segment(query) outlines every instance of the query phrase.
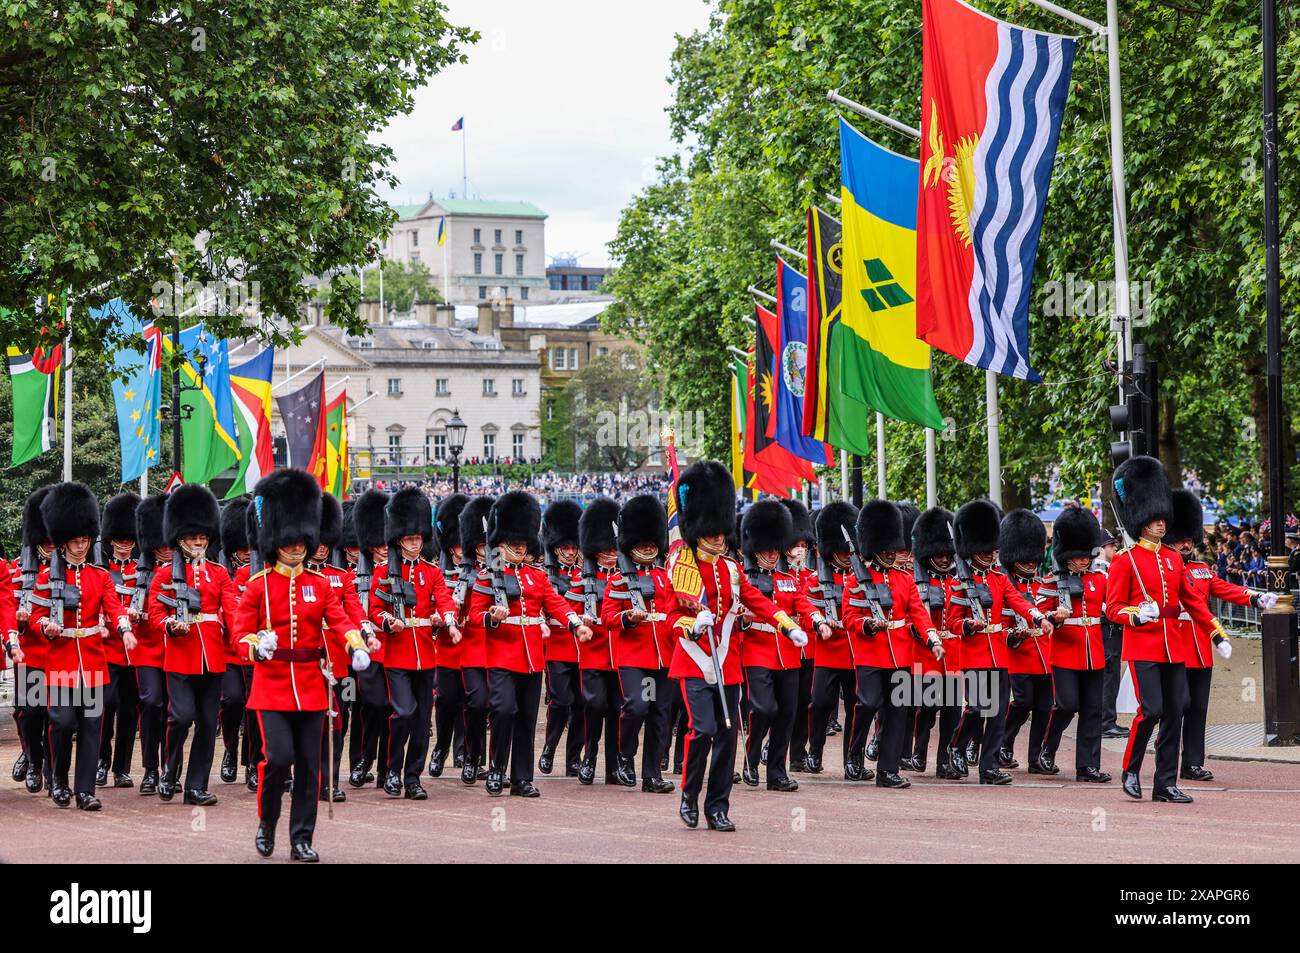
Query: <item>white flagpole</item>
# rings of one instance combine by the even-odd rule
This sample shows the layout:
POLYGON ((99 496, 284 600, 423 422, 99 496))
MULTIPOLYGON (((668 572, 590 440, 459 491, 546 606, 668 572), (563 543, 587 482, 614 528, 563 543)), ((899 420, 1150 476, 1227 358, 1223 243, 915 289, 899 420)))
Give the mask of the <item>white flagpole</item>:
POLYGON ((71 304, 65 308, 65 323, 69 331, 64 343, 64 380, 65 392, 64 396, 63 449, 63 480, 67 482, 72 480, 72 381, 71 316, 71 304))
POLYGON ((887 499, 886 467, 885 428, 885 416, 878 411, 876 415, 877 443, 877 498, 882 500, 887 499))
POLYGON ((308 365, 301 370, 291 375, 287 375, 284 380, 272 386, 273 392, 279 389, 291 381, 325 363, 325 359, 321 358, 316 361, 308 365))
POLYGON ((1002 480, 999 425, 1000 421, 1000 413, 998 407, 998 391, 997 374, 991 370, 986 370, 986 400, 988 443, 988 465, 989 499, 1001 508, 1002 502, 1001 484, 1002 480))
POLYGON ((142 473, 140 477, 140 483, 139 494, 142 499, 146 498, 148 494, 148 467, 142 473))
POLYGON ((829 90, 826 95, 827 99, 883 124, 916 140, 920 140, 920 130, 892 118, 869 107, 843 97, 834 90, 829 90))
MULTIPOLYGON (((1115 286, 1114 303, 1117 338, 1117 357, 1121 371, 1132 352, 1132 328, 1130 318, 1130 303, 1126 209, 1126 184, 1124 168, 1123 123, 1120 78, 1117 0, 1107 0, 1107 26, 1106 30, 1108 58, 1110 126, 1111 136, 1110 149, 1113 198, 1113 234, 1115 269, 1115 286)), ((1122 376, 1119 381, 1120 402, 1124 403, 1124 384, 1122 376)))
POLYGON ((443 292, 444 302, 450 303, 449 290, 449 270, 447 249, 450 242, 450 223, 448 215, 444 215, 442 222, 442 238, 443 268, 443 292))
POLYGON ((841 449, 840 454, 841 486, 841 499, 849 499, 849 468, 847 451, 841 449))
POLYGON ((926 509, 937 507, 937 481, 936 432, 931 428, 925 428, 926 485, 926 509))

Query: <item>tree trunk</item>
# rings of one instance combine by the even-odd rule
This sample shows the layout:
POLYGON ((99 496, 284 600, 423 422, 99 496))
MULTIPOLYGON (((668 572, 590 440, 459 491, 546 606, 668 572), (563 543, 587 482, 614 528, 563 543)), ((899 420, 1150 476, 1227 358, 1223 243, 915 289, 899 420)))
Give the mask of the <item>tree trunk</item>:
POLYGON ((1176 428, 1176 398, 1170 394, 1160 398, 1159 428, 1156 454, 1165 468, 1170 485, 1174 488, 1181 488, 1183 484, 1181 458, 1176 428))

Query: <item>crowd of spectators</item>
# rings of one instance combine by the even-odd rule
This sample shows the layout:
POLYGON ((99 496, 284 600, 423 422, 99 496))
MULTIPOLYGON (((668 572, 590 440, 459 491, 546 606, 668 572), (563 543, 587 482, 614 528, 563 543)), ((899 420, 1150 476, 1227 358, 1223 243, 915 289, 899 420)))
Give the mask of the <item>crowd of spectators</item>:
MULTIPOLYGON (((1267 560, 1271 550, 1271 529, 1269 519, 1254 521, 1244 520, 1235 525, 1219 521, 1207 532, 1200 555, 1203 560, 1214 567, 1218 576, 1232 583, 1255 588, 1267 587, 1267 560)), ((1290 588, 1295 588, 1300 580, 1300 524, 1295 515, 1287 517, 1285 548, 1289 560, 1290 588)))
MULTIPOLYGON (((565 473, 547 471, 518 478, 509 478, 502 475, 461 476, 460 491, 469 495, 498 494, 514 489, 524 489, 533 493, 544 503, 557 499, 574 498, 586 500, 603 494, 622 501, 641 493, 666 494, 670 481, 667 473, 565 473)), ((426 478, 421 481, 377 478, 373 483, 374 488, 390 491, 409 486, 418 486, 435 501, 453 493, 451 478, 426 478)))

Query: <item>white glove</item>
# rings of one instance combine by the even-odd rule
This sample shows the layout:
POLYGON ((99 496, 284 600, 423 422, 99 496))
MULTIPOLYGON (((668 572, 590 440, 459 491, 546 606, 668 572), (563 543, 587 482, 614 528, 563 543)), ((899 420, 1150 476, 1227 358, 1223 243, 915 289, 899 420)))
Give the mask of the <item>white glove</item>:
POLYGON ((715 617, 709 609, 703 608, 698 613, 692 626, 692 632, 698 635, 715 624, 715 617))
POLYGON ((1141 603, 1137 615, 1137 621, 1141 624, 1153 622, 1160 618, 1160 607, 1154 602, 1149 601, 1141 603))
POLYGON ((808 641, 808 636, 804 630, 800 628, 796 628, 789 631, 788 637, 795 646, 801 648, 807 645, 808 641))
POLYGON ((278 645, 278 638, 274 631, 263 630, 259 635, 259 640, 256 652, 258 658, 264 661, 270 659, 274 653, 278 645))
POLYGON ((355 649, 351 656, 351 663, 353 670, 359 673, 368 669, 371 662, 371 658, 369 652, 364 649, 355 649))
POLYGON ((1262 610, 1268 610, 1274 608, 1278 602, 1278 596, 1275 592, 1265 591, 1257 594, 1255 599, 1257 607, 1262 610))
POLYGON ((1231 658, 1232 654, 1232 647, 1229 639, 1220 639, 1215 645, 1215 649, 1222 658, 1226 660, 1231 658))

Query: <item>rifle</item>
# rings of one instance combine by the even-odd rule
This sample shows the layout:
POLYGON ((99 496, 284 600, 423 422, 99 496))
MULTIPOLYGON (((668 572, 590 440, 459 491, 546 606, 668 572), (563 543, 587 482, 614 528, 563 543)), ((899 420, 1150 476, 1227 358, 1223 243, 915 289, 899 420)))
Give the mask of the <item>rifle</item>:
POLYGON ((182 552, 178 550, 173 553, 171 582, 162 584, 162 588, 172 590, 174 597, 160 596, 160 601, 166 606, 175 610, 174 614, 178 622, 183 625, 190 625, 193 618, 201 611, 201 596, 198 590, 186 583, 185 562, 182 552))
POLYGON ((393 615, 402 620, 407 618, 408 609, 416 604, 417 598, 414 585, 402 576, 402 556, 398 547, 390 545, 388 549, 387 573, 389 586, 389 591, 385 593, 381 591, 377 593, 380 600, 391 605, 393 615))
POLYGON ((824 617, 834 626, 840 622, 839 613, 843 592, 843 586, 835 581, 834 568, 830 560, 819 560, 817 568, 817 576, 822 598, 820 607, 824 617))
POLYGON ((854 575, 859 581, 859 586, 875 621, 885 623, 889 621, 885 608, 892 608, 893 602, 888 583, 872 583, 869 572, 861 559, 851 535, 842 523, 840 529, 848 545, 854 575))
POLYGON ((922 602, 928 611, 942 610, 944 606, 944 595, 942 587, 934 587, 929 573, 921 564, 921 559, 913 560, 913 578, 922 602))
POLYGON ((62 627, 64 623, 64 614, 67 609, 76 610, 80 608, 80 588, 66 582, 66 567, 60 551, 56 549, 51 555, 50 562, 49 582, 50 618, 62 627))
POLYGON ((130 611, 141 617, 145 614, 148 593, 156 570, 153 553, 141 550, 136 559, 135 587, 131 594, 130 611))
POLYGON ((508 609, 511 599, 519 599, 521 595, 518 578, 513 575, 507 576, 504 572, 503 563, 499 548, 491 544, 487 519, 483 518, 482 523, 485 539, 485 556, 490 574, 495 605, 508 609))
MULTIPOLYGON (((648 604, 653 604, 654 594, 654 581, 648 574, 643 576, 639 573, 635 563, 629 555, 619 548, 618 553, 618 568, 623 578, 630 596, 633 608, 638 611, 645 612, 648 604)), ((615 539, 618 535, 617 524, 614 524, 615 539)))
POLYGON ((744 558, 744 570, 749 581, 760 593, 769 598, 773 597, 775 589, 774 579, 771 573, 764 571, 748 553, 744 558))
POLYGON ((583 590, 582 597, 583 613, 589 620, 600 620, 600 599, 601 595, 597 590, 597 565, 584 554, 581 573, 581 578, 583 590))
POLYGON ((1073 603, 1074 598, 1083 596, 1082 578, 1078 574, 1070 573, 1065 563, 1057 558, 1054 551, 1053 559, 1057 572, 1057 593, 1059 605, 1066 610, 1068 616, 1074 616, 1073 603))
POLYGON ((971 569, 965 558, 961 556, 956 542, 954 528, 950 521, 948 528, 953 544, 956 573, 959 580, 966 588, 971 616, 982 624, 987 624, 987 610, 992 607, 992 598, 986 583, 976 583, 971 569))
POLYGON ((368 550, 361 548, 358 553, 358 560, 355 575, 355 582, 360 603, 363 609, 368 611, 373 569, 372 557, 368 550))

